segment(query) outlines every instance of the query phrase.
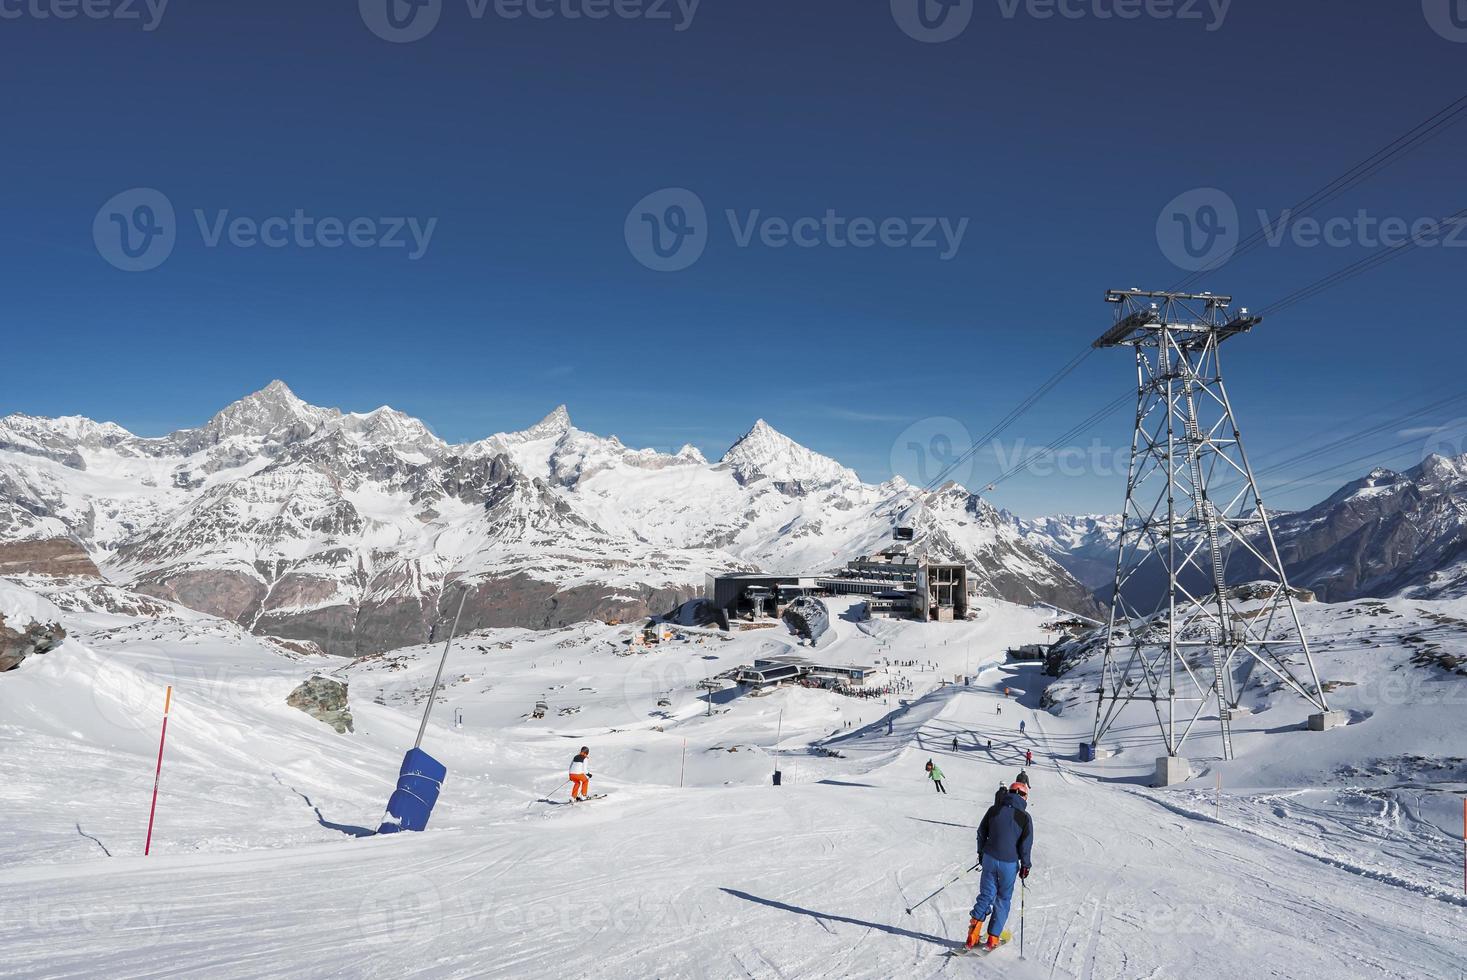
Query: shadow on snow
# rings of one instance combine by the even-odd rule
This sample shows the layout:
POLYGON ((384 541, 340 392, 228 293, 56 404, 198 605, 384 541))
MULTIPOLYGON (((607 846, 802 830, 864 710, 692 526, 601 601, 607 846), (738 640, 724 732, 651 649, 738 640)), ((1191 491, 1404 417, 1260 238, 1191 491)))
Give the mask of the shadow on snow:
POLYGON ((824 925, 825 921, 840 922, 876 930, 900 937, 920 940, 944 946, 952 945, 951 940, 890 925, 867 921, 845 916, 822 913, 770 899, 758 897, 739 890, 724 887, 720 890, 734 897, 782 911, 790 912, 814 918, 829 932, 829 928, 824 925))

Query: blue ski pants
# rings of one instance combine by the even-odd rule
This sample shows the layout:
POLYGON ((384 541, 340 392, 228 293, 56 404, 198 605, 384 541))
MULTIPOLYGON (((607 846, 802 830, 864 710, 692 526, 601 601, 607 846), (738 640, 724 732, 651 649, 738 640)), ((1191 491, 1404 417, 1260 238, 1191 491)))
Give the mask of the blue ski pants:
POLYGON ((979 893, 971 912, 972 918, 982 921, 992 915, 987 928, 988 935, 998 936, 1002 933, 1010 912, 1014 888, 1019 869, 1018 861, 1002 861, 986 855, 983 858, 979 893))

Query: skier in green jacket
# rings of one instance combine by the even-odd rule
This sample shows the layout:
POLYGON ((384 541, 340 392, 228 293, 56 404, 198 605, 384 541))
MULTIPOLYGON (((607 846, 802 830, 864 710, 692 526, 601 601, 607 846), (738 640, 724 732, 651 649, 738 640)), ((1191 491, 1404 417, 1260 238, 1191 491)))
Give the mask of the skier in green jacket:
POLYGON ((947 794, 942 782, 944 777, 942 771, 929 759, 926 764, 925 768, 928 778, 932 780, 935 786, 936 791, 940 794, 947 794))

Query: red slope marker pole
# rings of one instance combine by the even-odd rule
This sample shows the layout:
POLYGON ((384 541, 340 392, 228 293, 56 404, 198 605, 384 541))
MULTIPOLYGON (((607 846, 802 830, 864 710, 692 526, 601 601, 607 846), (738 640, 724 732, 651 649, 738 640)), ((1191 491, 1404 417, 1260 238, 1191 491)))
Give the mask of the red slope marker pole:
POLYGON ((165 709, 163 719, 159 750, 155 772, 155 778, 145 848, 145 856, 149 855, 156 809, 156 805, 161 774, 161 766, 171 701, 171 685, 166 689, 165 700, 165 709))

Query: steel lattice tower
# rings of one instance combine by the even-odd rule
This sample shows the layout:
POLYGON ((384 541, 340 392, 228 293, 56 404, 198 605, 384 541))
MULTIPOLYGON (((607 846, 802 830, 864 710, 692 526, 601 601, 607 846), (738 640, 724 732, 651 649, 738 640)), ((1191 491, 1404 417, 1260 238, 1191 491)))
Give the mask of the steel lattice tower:
POLYGON ((1220 343, 1252 329, 1262 317, 1230 314, 1231 296, 1130 290, 1107 292, 1106 300, 1116 306, 1116 324, 1093 344, 1094 348, 1133 347, 1137 374, 1137 408, 1111 610, 1094 731, 1097 746, 1129 701, 1150 701, 1170 758, 1175 759, 1207 706, 1216 705, 1225 760, 1232 757, 1230 717, 1259 667, 1323 712, 1329 711, 1222 378, 1220 343), (1261 570, 1262 589, 1245 601, 1229 591, 1225 580, 1230 555, 1244 551, 1261 570), (1127 599, 1127 586, 1166 580, 1165 592, 1154 609, 1141 609, 1127 599), (1307 678, 1301 678, 1279 647, 1301 648, 1307 678))

